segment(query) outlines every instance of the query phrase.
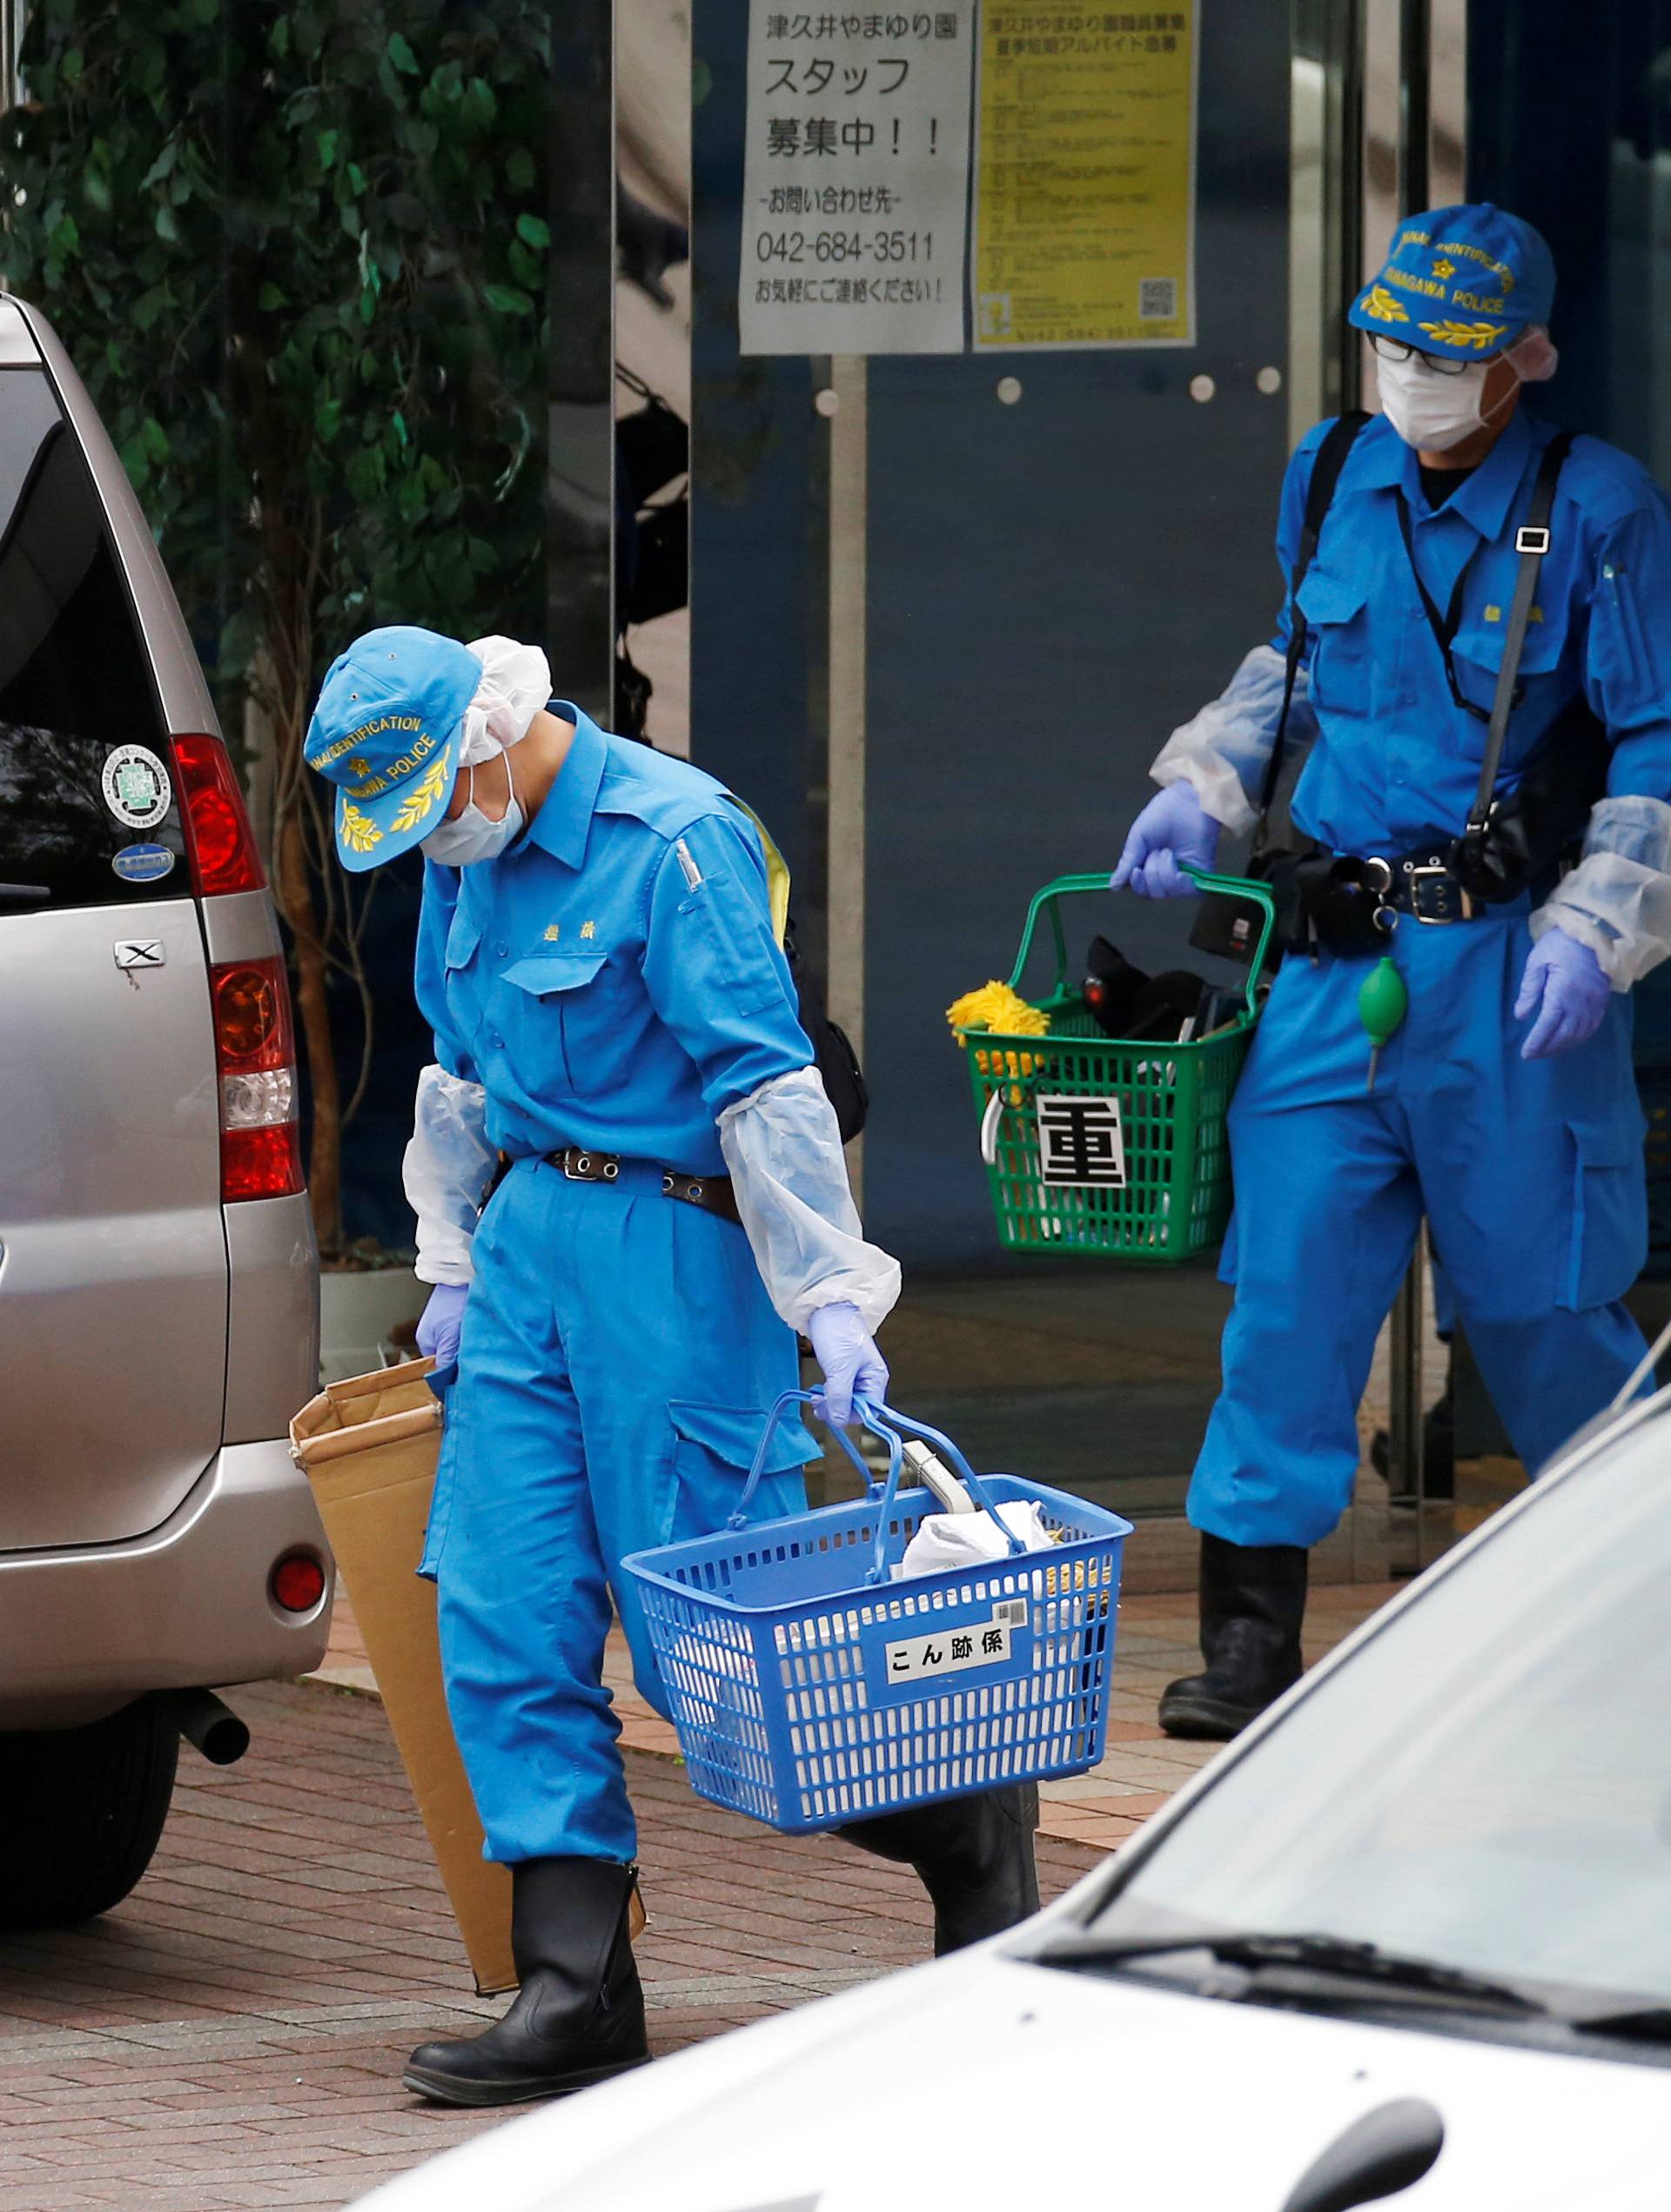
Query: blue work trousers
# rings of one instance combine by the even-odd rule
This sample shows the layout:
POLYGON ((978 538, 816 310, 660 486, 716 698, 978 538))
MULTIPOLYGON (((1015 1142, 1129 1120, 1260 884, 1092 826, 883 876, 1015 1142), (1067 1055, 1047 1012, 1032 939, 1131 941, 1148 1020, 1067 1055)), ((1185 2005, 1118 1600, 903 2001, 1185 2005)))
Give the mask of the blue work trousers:
POLYGON ((1381 1053, 1373 1091, 1367 1089, 1370 1048, 1356 1009, 1367 959, 1291 955, 1279 969, 1229 1117, 1237 1206, 1221 1273, 1237 1290, 1223 1344, 1223 1382, 1190 1488, 1189 1517, 1198 1528, 1239 1545, 1312 1545, 1329 1532, 1350 1501, 1359 1458, 1356 1418, 1378 1333, 1411 1258, 1424 1214, 1470 1347, 1518 1453, 1533 1472, 1615 1394, 1645 1350, 1641 1332, 1620 1302, 1644 1264, 1647 1237, 1642 1118, 1632 1072, 1628 999, 1614 994, 1598 1035, 1567 1055, 1527 1063, 1519 1054, 1529 1025, 1512 1013, 1531 941, 1524 905, 1445 928, 1400 921, 1391 948, 1411 996, 1406 1023, 1381 1053))
MULTIPOLYGON (((493 1861, 565 1855, 630 1860, 636 1845, 610 1695, 601 1680, 612 1592, 629 1643, 637 1688, 659 1712, 668 1709, 634 1585, 619 1566, 627 1553, 719 1530, 735 1508, 774 1401, 798 1381, 795 1337, 771 1309, 744 1232, 734 1223, 662 1195, 660 1170, 626 1164, 617 1184, 572 1181, 550 1163, 525 1160, 500 1183, 480 1223, 423 1566, 437 1580, 440 1646, 450 1713, 493 1861)), ((802 1465, 819 1448, 792 1416, 775 1431, 749 1518, 769 1519, 805 1507, 802 1465)))

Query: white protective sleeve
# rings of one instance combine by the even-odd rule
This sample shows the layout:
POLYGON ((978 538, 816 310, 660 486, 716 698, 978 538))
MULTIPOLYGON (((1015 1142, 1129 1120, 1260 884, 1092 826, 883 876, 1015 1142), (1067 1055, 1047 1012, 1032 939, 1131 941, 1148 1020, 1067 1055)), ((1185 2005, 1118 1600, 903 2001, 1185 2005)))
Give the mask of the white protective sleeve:
POLYGON ((867 1330, 873 1333, 897 1301, 902 1281, 898 1262, 865 1240, 850 1190, 837 1122, 817 1070, 810 1067, 774 1079, 719 1115, 719 1138, 745 1230, 774 1309, 790 1327, 803 1331, 809 1315, 823 1305, 849 1301, 857 1307, 867 1330))
POLYGON ((1671 952, 1671 805, 1649 796, 1629 794, 1603 799, 1592 812, 1579 863, 1530 920, 1534 940, 1555 926, 1594 950, 1616 991, 1625 991, 1671 952))
MULTIPOLYGON (((1164 788, 1183 780, 1191 782, 1205 812, 1236 835, 1246 834, 1258 820, 1257 800, 1279 721, 1285 675, 1285 656, 1266 643, 1249 652, 1224 693, 1174 732, 1152 764, 1151 774, 1164 788)), ((1308 754, 1318 732, 1305 668, 1298 672, 1285 744, 1285 761, 1298 763, 1308 754)))
POLYGON ((416 1094, 413 1134, 404 1156, 405 1195, 417 1217, 417 1276, 430 1284, 468 1284, 474 1275, 471 1248, 483 1192, 497 1157, 485 1134, 485 1094, 480 1085, 463 1081, 433 1062, 420 1073, 416 1094))

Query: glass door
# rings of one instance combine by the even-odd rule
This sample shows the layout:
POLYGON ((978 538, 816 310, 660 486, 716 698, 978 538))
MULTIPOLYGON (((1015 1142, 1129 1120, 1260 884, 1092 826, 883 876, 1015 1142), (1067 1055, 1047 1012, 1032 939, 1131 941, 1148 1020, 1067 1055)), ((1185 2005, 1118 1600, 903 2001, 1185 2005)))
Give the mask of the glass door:
MULTIPOLYGON (((998 1247, 966 1072, 943 1010, 970 988, 1010 973, 1030 893, 1058 874, 1111 868, 1160 746, 1272 631, 1281 589, 1272 546, 1278 489, 1293 439, 1351 397, 1356 360, 1338 333, 1358 262, 1358 20, 1354 8, 1302 0, 1294 10, 1201 5, 1188 178, 1193 213, 1194 326, 1180 343, 989 345, 976 298, 960 351, 795 358, 742 350, 748 133, 768 124, 748 107, 749 10, 710 1, 695 14, 691 754, 750 798, 792 857, 802 937, 828 959, 836 1014, 861 1036, 876 1104, 861 1163, 868 1224, 906 1264, 909 1293, 885 1337, 899 1402, 962 1435, 986 1464, 1021 1467, 1145 1513, 1177 1515, 1218 1377, 1218 1335, 1229 1300, 1211 1260, 1159 1270, 1063 1258, 1009 1259, 998 1247)), ((1105 895, 1078 900, 1067 920, 1075 980, 1098 935, 1151 975, 1181 969, 1231 980, 1187 944, 1191 909, 1105 895)), ((1046 100, 1052 27, 989 5, 982 37, 1032 41, 1003 80, 1007 101, 1046 100)), ((982 131, 994 127, 991 77, 974 101, 971 206, 983 207, 982 131)), ((801 82, 794 12, 755 10, 786 41, 776 82, 801 82)), ((1077 144, 1085 170, 1126 156, 1113 120, 1077 144)), ((772 144, 806 147, 808 121, 786 108, 772 144)), ((1011 218, 1049 226, 1022 183, 1011 218)), ((1159 16, 1132 13, 1133 36, 1165 37, 1159 16)))

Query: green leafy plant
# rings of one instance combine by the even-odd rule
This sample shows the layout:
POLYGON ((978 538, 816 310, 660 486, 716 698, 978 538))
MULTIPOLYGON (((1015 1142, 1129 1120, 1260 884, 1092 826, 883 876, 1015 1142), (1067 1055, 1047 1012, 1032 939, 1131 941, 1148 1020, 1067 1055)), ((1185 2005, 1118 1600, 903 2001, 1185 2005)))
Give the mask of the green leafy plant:
POLYGON ((0 123, 0 276, 50 317, 91 390, 148 514, 234 742, 252 726, 274 889, 286 922, 313 1105, 309 1183, 322 1250, 341 1246, 340 1127, 364 1092, 375 1037, 361 950, 374 877, 347 878, 333 861, 327 790, 303 767, 301 744, 323 669, 353 636, 383 621, 417 621, 453 634, 543 634, 548 16, 537 0, 399 0, 272 9, 249 0, 37 0, 21 41, 23 99, 0 123), (341 1096, 332 1014, 359 998, 360 1074, 341 1096))

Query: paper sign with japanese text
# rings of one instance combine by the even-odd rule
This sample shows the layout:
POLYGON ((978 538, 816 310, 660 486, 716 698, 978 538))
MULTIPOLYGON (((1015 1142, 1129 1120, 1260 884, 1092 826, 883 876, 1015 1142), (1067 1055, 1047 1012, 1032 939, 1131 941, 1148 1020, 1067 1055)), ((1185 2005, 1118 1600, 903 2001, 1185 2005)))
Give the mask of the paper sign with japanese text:
POLYGON ((963 348, 970 133, 976 0, 940 7, 809 11, 784 8, 780 0, 749 0, 744 197, 739 299, 740 350, 743 355, 960 352, 963 348))
POLYGON ((1177 0, 1159 9, 1114 4, 1063 6, 1058 0, 983 0, 980 30, 974 234, 970 280, 974 350, 1192 345, 1195 327, 1194 223, 1198 0, 1177 0))
POLYGON ((1041 1176, 1045 1184, 1091 1188, 1124 1189, 1128 1181, 1120 1101, 1115 1096, 1039 1095, 1035 1098, 1041 1176))
POLYGON ((1002 1600, 993 1606, 989 1619, 888 1643, 884 1652, 889 1683, 905 1683, 997 1664, 1010 1659, 1010 1637, 1026 1625, 1028 1607, 1026 1599, 1002 1600))

